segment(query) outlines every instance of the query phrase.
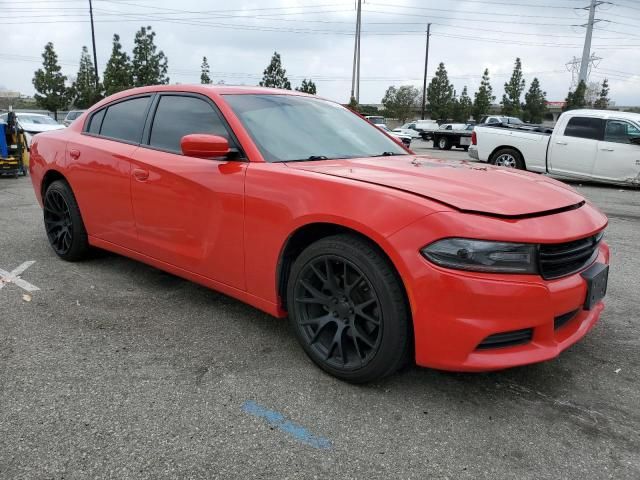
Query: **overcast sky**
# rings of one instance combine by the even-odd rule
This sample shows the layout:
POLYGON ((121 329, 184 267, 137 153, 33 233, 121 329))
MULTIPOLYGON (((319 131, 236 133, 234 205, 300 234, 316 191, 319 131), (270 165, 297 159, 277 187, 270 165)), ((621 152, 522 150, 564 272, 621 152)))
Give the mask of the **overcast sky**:
MULTIPOLYGON (((439 62, 444 62, 458 94, 466 84, 472 96, 477 87, 484 67, 489 68, 497 102, 501 98, 503 85, 510 75, 515 57, 521 57, 528 89, 532 77, 537 76, 550 101, 564 101, 572 77, 565 64, 575 56, 581 57, 585 29, 577 25, 586 24, 588 12, 580 9, 590 0, 363 0, 361 103, 379 103, 389 85, 421 85, 424 65, 425 31, 427 22, 432 22, 428 77, 434 73, 439 62)), ((208 56, 214 82, 222 79, 227 84, 257 84, 274 50, 279 52, 294 88, 306 77, 316 81, 319 95, 343 102, 348 101, 351 84, 355 0, 199 0, 93 0, 99 68, 101 75, 110 54, 113 34, 118 33, 126 50, 131 52, 135 32, 141 25, 151 25, 157 33, 157 45, 168 57, 171 83, 198 83, 202 56, 208 56)), ((1 1, 5 28, 0 49, 0 87, 31 95, 33 71, 40 66, 43 47, 49 41, 53 42, 65 75, 75 76, 82 45, 92 46, 88 15, 88 0, 13 1, 1 1)), ((609 79, 612 99, 619 105, 640 105, 640 0, 613 0, 598 8, 596 17, 601 19, 594 31, 592 52, 600 58, 590 80, 609 79)))

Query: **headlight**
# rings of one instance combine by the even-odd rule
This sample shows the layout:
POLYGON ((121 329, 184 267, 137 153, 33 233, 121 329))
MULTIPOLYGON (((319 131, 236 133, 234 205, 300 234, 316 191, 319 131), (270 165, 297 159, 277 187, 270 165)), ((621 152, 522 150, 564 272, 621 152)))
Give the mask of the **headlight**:
POLYGON ((444 267, 453 269, 484 272, 505 273, 528 273, 533 274, 537 273, 537 246, 533 244, 525 244, 505 242, 499 242, 457 238, 448 238, 432 243, 421 250, 422 255, 435 264, 444 267))

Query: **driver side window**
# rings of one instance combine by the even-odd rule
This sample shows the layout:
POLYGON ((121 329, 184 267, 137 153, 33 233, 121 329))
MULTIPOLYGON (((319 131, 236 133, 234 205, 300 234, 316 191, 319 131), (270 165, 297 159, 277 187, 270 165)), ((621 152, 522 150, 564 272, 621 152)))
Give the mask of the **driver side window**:
POLYGON ((640 139, 640 130, 632 124, 628 122, 620 120, 608 120, 606 125, 604 141, 618 143, 631 143, 633 138, 640 139))

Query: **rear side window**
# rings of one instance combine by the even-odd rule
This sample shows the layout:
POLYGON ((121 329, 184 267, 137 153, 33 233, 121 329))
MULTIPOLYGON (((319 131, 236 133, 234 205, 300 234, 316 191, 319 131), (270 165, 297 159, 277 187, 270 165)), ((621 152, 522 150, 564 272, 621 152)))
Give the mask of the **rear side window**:
POLYGON ((604 121, 598 118, 584 117, 574 117, 569 120, 564 132, 564 136, 574 137, 597 140, 602 140, 604 132, 604 121))
POLYGON ((205 100, 191 96, 165 95, 160 98, 154 117, 150 136, 149 145, 156 148, 173 152, 181 153, 180 141, 183 136, 195 133, 201 133, 221 136, 228 139, 231 147, 234 147, 233 142, 221 118, 211 105, 205 100))
POLYGON ((99 135, 133 143, 139 143, 141 140, 147 109, 151 97, 138 97, 108 106, 99 135))
POLYGON ((106 109, 102 109, 96 113, 91 117, 90 122, 86 131, 93 134, 99 134, 102 122, 105 115, 106 109))

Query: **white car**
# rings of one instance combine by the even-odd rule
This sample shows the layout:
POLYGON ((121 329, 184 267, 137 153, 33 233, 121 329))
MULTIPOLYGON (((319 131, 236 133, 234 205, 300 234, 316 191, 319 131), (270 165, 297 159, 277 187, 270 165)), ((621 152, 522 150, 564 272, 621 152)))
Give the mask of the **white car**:
MULTIPOLYGON (((16 116, 18 125, 25 133, 26 140, 28 145, 31 145, 32 138, 35 134, 52 130, 64 129, 66 127, 60 124, 50 117, 44 114, 16 112, 16 116)), ((7 123, 8 112, 0 115, 0 121, 7 123)))
POLYGON ((402 133, 397 133, 391 130, 384 124, 373 124, 377 127, 384 131, 391 136, 396 138, 400 140, 407 147, 409 147, 411 143, 412 139, 412 137, 408 135, 400 134, 402 133))
POLYGON ((411 123, 406 123, 400 127, 392 129, 393 133, 397 133, 405 135, 409 135, 413 139, 417 138, 421 138, 421 134, 414 128, 411 126, 415 127, 415 122, 411 123))
POLYGON ((562 114, 552 132, 542 126, 533 131, 530 126, 506 125, 495 126, 477 125, 473 133, 468 155, 474 159, 491 163, 495 165, 544 173, 564 179, 583 180, 592 180, 609 183, 640 186, 640 114, 605 110, 572 110, 562 114))

